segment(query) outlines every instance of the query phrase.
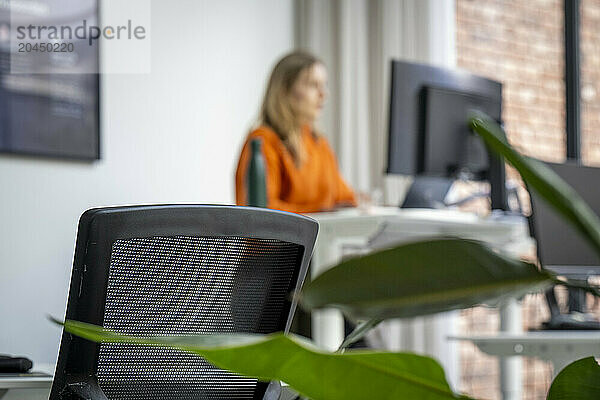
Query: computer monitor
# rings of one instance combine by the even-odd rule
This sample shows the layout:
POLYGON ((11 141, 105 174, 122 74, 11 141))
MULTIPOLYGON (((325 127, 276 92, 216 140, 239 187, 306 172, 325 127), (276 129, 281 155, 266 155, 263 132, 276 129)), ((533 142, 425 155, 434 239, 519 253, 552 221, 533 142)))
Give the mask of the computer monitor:
MULTIPOLYGON (((538 257, 543 267, 557 274, 571 279, 584 280, 593 275, 600 275, 600 257, 582 235, 566 221, 543 199, 535 191, 530 190, 532 209, 530 220, 530 227, 532 235, 536 238, 538 257)), ((600 324, 594 316, 586 314, 585 292, 578 289, 569 289, 568 314, 562 314, 553 290, 545 293, 551 313, 551 319, 543 325, 549 329, 600 329, 600 324)), ((600 212, 600 188, 597 184, 600 180, 600 168, 583 166, 572 163, 559 164, 551 163, 545 163, 577 192, 598 216, 600 212)))
MULTIPOLYGON (((544 267, 560 275, 576 278, 585 278, 593 274, 600 274, 600 257, 582 235, 577 231, 544 200, 540 198, 536 191, 530 191, 532 204, 532 214, 530 220, 532 233, 537 240, 539 260, 544 267)), ((571 163, 560 164, 552 163, 545 164, 570 185, 577 192, 596 214, 600 214, 600 168, 584 166, 571 163)))
POLYGON ((486 180, 490 165, 488 151, 480 137, 473 133, 467 124, 471 112, 476 111, 483 112, 499 120, 501 104, 497 99, 459 90, 428 86, 422 88, 423 106, 421 111, 422 127, 419 132, 418 167, 417 174, 457 177, 473 180, 486 180))
POLYGON ((458 70, 400 61, 392 61, 391 68, 392 72, 390 101, 388 155, 387 173, 411 175, 418 177, 445 177, 453 179, 489 180, 491 185, 492 208, 507 209, 504 170, 504 164, 498 157, 488 151, 482 140, 469 129, 468 122, 469 115, 474 111, 483 112, 498 121, 501 121, 502 101, 502 85, 498 82, 458 70))

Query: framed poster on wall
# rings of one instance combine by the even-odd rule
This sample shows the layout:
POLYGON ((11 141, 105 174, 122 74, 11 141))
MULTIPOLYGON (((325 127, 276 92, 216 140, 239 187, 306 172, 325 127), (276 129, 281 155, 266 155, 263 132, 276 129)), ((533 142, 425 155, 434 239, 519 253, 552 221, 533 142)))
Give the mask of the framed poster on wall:
POLYGON ((24 154, 73 159, 92 160, 100 158, 99 85, 99 56, 98 41, 89 40, 89 26, 98 25, 98 0, 43 0, 34 2, 17 0, 5 1, 0 0, 0 153, 24 154))

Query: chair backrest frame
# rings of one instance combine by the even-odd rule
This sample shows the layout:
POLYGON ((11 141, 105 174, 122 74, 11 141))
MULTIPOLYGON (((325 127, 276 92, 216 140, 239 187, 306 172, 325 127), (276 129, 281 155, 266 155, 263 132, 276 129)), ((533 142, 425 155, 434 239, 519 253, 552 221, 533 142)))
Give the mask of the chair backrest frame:
MULTIPOLYGON (((103 326, 112 247, 116 240, 161 236, 244 237, 262 239, 273 239, 296 244, 301 247, 302 253, 295 286, 296 290, 300 289, 307 272, 318 230, 317 222, 305 216, 279 211, 248 207, 212 205, 159 205, 98 208, 86 211, 81 217, 79 223, 66 314, 65 318, 103 326)), ((88 392, 99 388, 93 388, 96 375, 100 345, 63 332, 50 400, 69 398, 84 386, 88 392)), ((289 331, 297 301, 291 298, 284 308, 290 311, 280 320, 281 330, 289 331)), ((268 384, 259 382, 256 398, 261 398, 268 384)))

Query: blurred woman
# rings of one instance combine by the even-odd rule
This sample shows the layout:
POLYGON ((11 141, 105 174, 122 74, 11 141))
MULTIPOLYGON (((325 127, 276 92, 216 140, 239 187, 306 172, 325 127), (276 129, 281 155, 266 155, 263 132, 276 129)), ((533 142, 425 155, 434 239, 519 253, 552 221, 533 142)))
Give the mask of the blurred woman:
POLYGON ((257 137, 261 141, 266 171, 267 207, 291 212, 304 213, 330 210, 337 207, 357 205, 353 191, 344 181, 339 171, 335 157, 327 141, 314 127, 315 121, 320 114, 327 94, 327 73, 324 64, 310 54, 303 52, 294 52, 281 59, 276 65, 270 76, 259 117, 259 126, 248 135, 240 156, 236 173, 236 204, 241 205, 247 204, 247 170, 251 153, 250 142, 257 137))

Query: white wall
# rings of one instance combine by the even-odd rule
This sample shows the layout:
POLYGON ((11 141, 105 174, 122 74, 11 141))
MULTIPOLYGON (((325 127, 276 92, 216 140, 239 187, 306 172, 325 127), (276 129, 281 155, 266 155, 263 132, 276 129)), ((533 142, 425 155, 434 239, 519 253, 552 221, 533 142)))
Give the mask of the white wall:
MULTIPOLYGON (((180 202, 201 203, 230 203, 234 201, 233 178, 238 152, 244 135, 256 116, 268 72, 277 58, 293 48, 293 0, 202 0, 153 0, 152 5, 152 73, 144 75, 108 75, 102 77, 102 160, 92 163, 47 160, 0 155, 0 353, 25 355, 41 363, 54 363, 58 350, 60 330, 45 319, 47 315, 64 316, 78 216, 86 209, 95 206, 123 204, 180 202)), ((102 13, 106 18, 118 11, 105 6, 102 13)), ((111 54, 104 54, 104 61, 110 62, 111 54)))

